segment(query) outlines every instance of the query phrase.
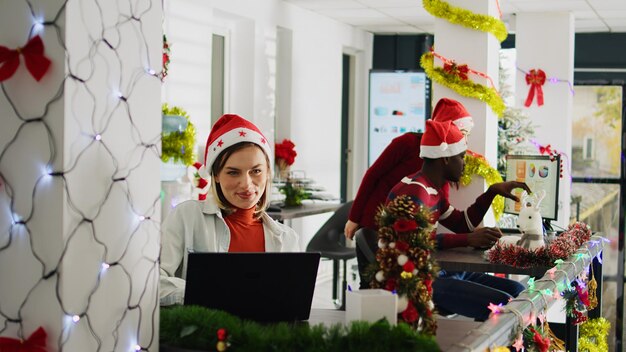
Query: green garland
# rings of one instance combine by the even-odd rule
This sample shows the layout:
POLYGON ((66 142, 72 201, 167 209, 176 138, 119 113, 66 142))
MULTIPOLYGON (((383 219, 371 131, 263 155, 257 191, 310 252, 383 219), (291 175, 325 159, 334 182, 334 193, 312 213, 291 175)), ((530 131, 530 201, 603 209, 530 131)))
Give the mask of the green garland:
POLYGON ((210 351, 214 351, 218 341, 218 329, 225 329, 229 346, 227 351, 357 351, 436 351, 440 350, 433 336, 418 333, 405 324, 391 325, 385 320, 372 323, 358 321, 346 326, 338 324, 331 327, 281 323, 273 324, 261 324, 241 319, 225 312, 194 306, 177 306, 172 308, 163 308, 160 312, 160 345, 165 346, 210 351))
POLYGON ((171 159, 175 162, 181 162, 187 166, 189 166, 193 164, 195 160, 194 152, 196 131, 195 126, 191 123, 190 118, 186 111, 179 107, 175 106, 170 108, 166 102, 162 106, 162 115, 172 115, 185 117, 188 123, 186 128, 183 132, 163 133, 161 142, 162 146, 162 152, 161 159, 163 162, 167 162, 171 159))
POLYGON ((580 325, 580 336, 578 340, 578 350, 582 352, 593 352, 608 351, 609 349, 607 341, 607 337, 610 329, 610 322, 601 316, 600 318, 590 320, 580 325))
MULTIPOLYGON (((487 161, 480 155, 468 152, 465 156, 465 167, 459 183, 463 186, 466 186, 470 184, 473 175, 477 175, 483 177, 487 185, 490 186, 493 184, 502 182, 503 180, 498 171, 489 165, 487 161)), ((502 196, 496 196, 492 203, 495 219, 498 220, 503 213, 505 200, 502 196)))
POLYGON ((475 83, 469 80, 462 80, 459 76, 445 72, 441 67, 434 67, 434 55, 429 52, 423 54, 420 60, 420 64, 430 79, 453 90, 459 94, 464 96, 481 100, 490 106, 494 113, 501 117, 506 107, 502 99, 499 95, 495 88, 490 88, 480 84, 475 83))
POLYGON ((423 7, 432 15, 444 19, 451 23, 460 25, 472 29, 491 33, 501 42, 507 38, 508 34, 505 24, 501 20, 491 16, 474 13, 468 10, 457 7, 440 0, 423 0, 423 7))

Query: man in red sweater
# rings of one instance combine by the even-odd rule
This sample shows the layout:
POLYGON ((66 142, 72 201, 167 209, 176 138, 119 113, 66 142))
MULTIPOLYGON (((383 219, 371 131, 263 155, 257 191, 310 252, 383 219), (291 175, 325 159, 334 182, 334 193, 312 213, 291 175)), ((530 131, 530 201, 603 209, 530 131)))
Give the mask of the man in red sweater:
MULTIPOLYGON (((423 133, 407 133, 393 139, 377 159, 366 172, 363 178, 358 191, 354 199, 344 231, 347 238, 352 239, 359 228, 365 228, 369 230, 361 233, 368 245, 366 249, 357 246, 356 250, 360 276, 363 278, 363 274, 369 262, 363 251, 375 252, 377 247, 375 216, 379 206, 385 202, 390 191, 403 177, 413 174, 421 169, 423 161, 420 157, 420 143, 423 133)), ((452 121, 465 135, 469 134, 473 125, 473 120, 469 113, 461 103, 455 100, 447 98, 442 98, 437 103, 433 111, 433 121, 452 121)), ((368 288, 368 283, 362 278, 360 288, 368 288)), ((448 196, 448 184, 441 189, 448 196)))
MULTIPOLYGON (((408 195, 417 204, 430 210, 432 224, 436 226, 440 223, 456 233, 432 233, 436 240, 437 249, 471 246, 477 248, 492 246, 502 234, 497 229, 484 227, 477 228, 496 195, 520 201, 511 191, 519 187, 530 193, 529 187, 523 182, 512 181, 493 184, 468 209, 461 211, 452 207, 442 189, 447 182, 459 182, 465 165, 464 156, 467 148, 465 138, 455 125, 449 122, 427 121, 426 130, 422 138, 420 155, 424 160, 422 169, 416 173, 403 178, 401 182, 394 186, 389 194, 388 201, 402 195, 408 195)), ((509 299, 518 295, 525 288, 519 282, 480 273, 458 272, 449 272, 442 270, 433 284, 433 300, 438 309, 483 320, 489 316, 488 304, 505 304, 509 299)))

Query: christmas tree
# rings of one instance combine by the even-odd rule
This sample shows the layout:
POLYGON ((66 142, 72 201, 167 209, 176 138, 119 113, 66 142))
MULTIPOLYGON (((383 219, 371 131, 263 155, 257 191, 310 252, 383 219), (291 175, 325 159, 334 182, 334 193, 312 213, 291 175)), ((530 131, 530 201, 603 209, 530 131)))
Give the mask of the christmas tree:
POLYGON ((498 121, 498 170, 504 178, 506 165, 506 154, 536 154, 537 151, 530 141, 534 134, 534 127, 528 117, 524 113, 522 109, 514 107, 513 93, 511 87, 508 83, 510 75, 506 68, 507 56, 501 53, 500 56, 499 77, 500 95, 505 102, 506 107, 502 117, 498 121))
POLYGON ((376 216, 376 221, 379 228, 378 232, 379 248, 376 255, 377 263, 377 271, 370 285, 373 288, 381 288, 398 293, 398 320, 407 323, 417 330, 434 336, 436 330, 436 321, 434 317, 434 305, 432 299, 432 283, 437 274, 437 269, 432 254, 435 248, 434 241, 431 237, 433 227, 430 223, 430 214, 427 209, 417 204, 408 195, 401 195, 380 208, 376 216))

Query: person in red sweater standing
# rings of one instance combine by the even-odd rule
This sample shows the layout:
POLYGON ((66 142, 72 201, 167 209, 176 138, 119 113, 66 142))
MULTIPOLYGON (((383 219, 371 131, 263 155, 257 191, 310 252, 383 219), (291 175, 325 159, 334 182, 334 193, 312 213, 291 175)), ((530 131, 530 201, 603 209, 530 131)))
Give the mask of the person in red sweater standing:
MULTIPOLYGON (((374 219, 379 206, 384 203, 391 189, 406 176, 415 173, 421 169, 423 161, 420 157, 420 143, 423 133, 407 133, 393 139, 377 159, 366 172, 362 180, 349 214, 344 231, 346 237, 351 240, 359 228, 366 228, 371 230, 362 233, 371 251, 375 252, 377 247, 376 232, 377 228, 374 219)), ((470 133, 474 123, 469 113, 461 103, 455 100, 447 98, 441 98, 437 103, 433 111, 433 120, 440 121, 452 121, 466 136, 470 133)), ((357 246, 356 250, 360 276, 362 277, 360 288, 367 288, 367 282, 363 278, 365 269, 369 263, 363 249, 357 246)), ((446 184, 443 189, 444 194, 448 195, 448 185, 446 184)))

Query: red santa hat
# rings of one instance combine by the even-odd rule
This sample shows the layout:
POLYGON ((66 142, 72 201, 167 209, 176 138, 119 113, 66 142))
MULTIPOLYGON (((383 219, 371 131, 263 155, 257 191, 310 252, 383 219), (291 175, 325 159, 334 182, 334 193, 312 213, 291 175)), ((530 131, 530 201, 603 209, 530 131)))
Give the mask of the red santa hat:
POLYGON ((447 98, 442 98, 437 103, 433 111, 433 120, 441 122, 446 121, 451 121, 466 135, 470 133, 474 125, 472 117, 463 105, 459 102, 455 100, 447 98))
POLYGON ((220 153, 229 147, 241 142, 249 142, 258 144, 268 157, 272 155, 268 141, 256 126, 249 121, 237 115, 231 114, 225 114, 213 125, 206 144, 204 163, 205 172, 209 174, 214 162, 220 153))
POLYGON ((420 151, 420 157, 432 159, 455 156, 467 150, 467 146, 465 137, 454 123, 449 120, 442 122, 431 120, 426 120, 426 128, 421 140, 420 151))

